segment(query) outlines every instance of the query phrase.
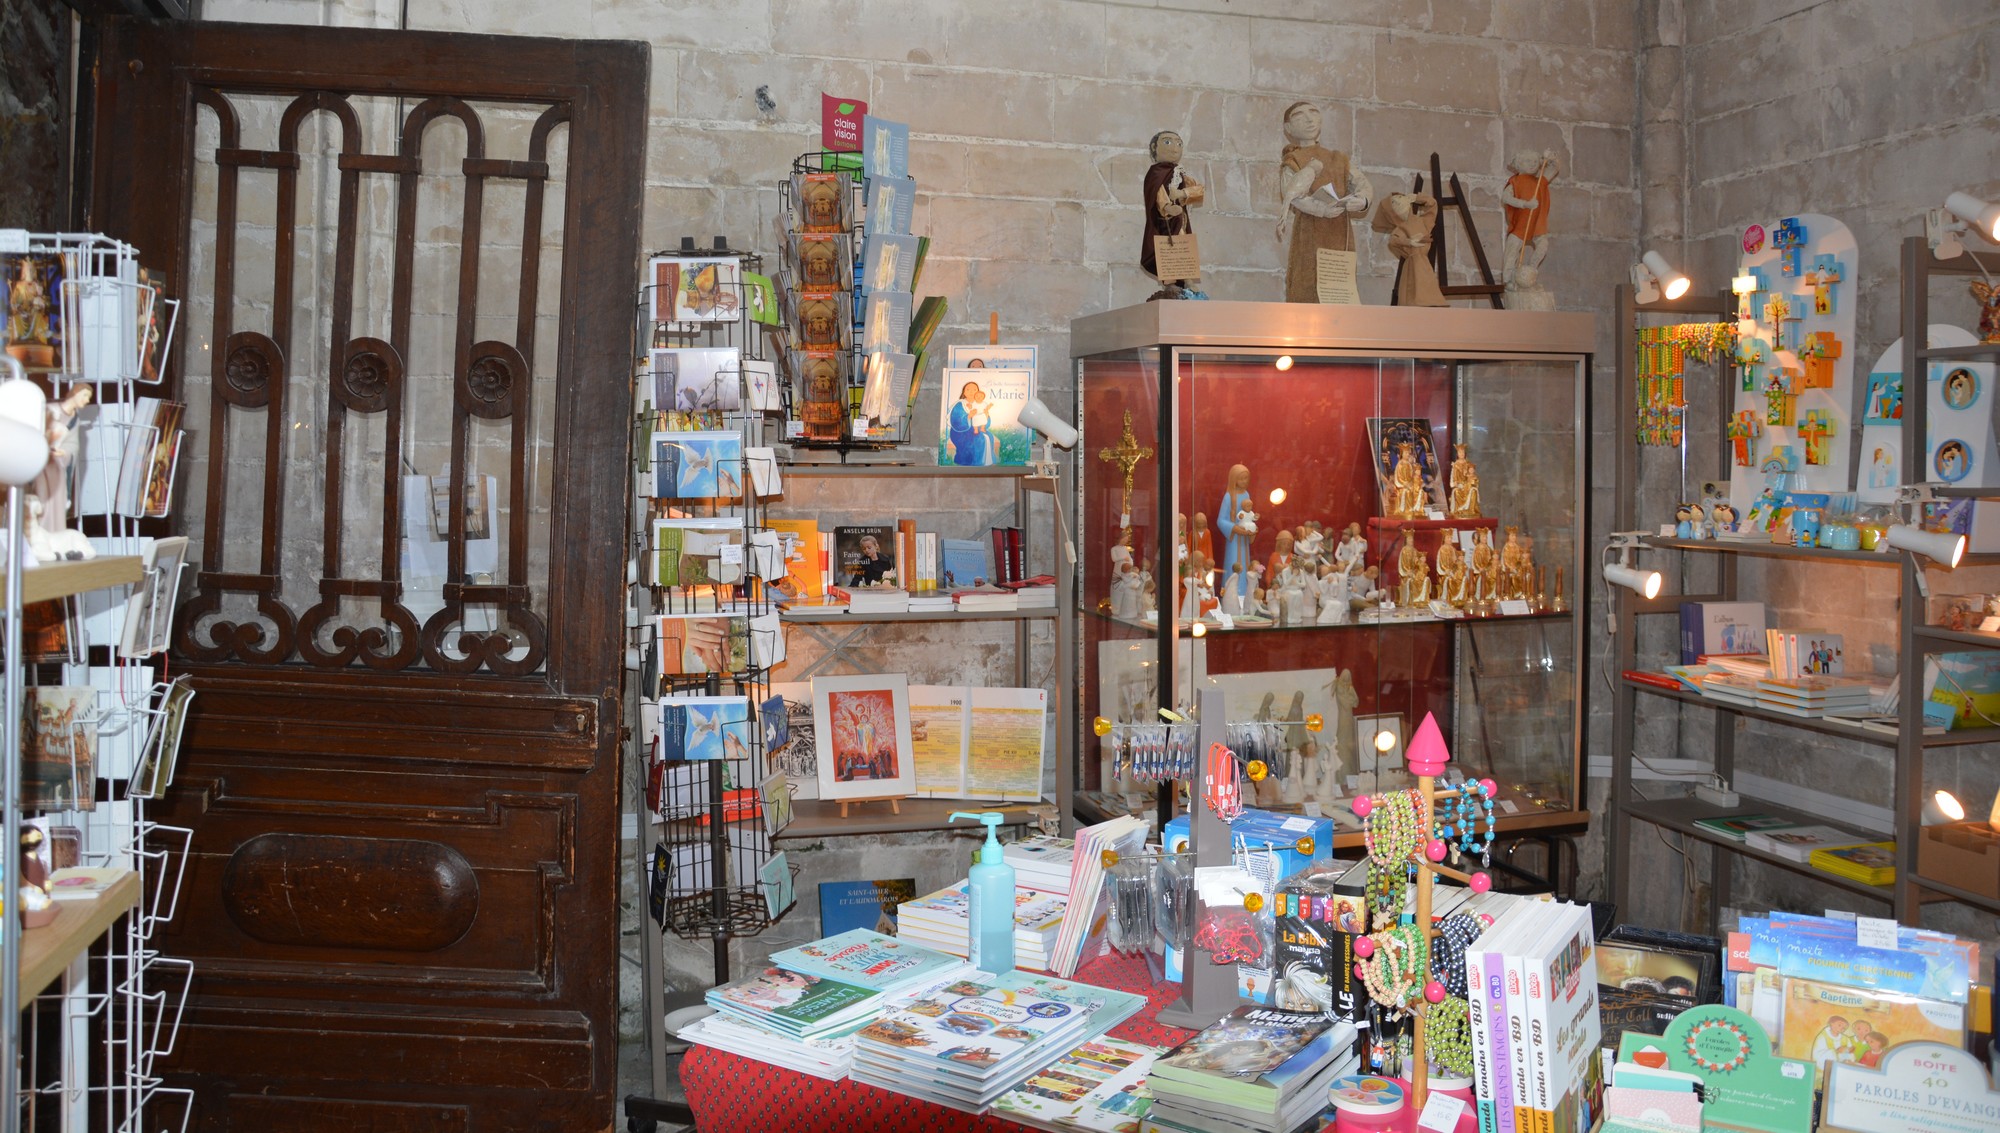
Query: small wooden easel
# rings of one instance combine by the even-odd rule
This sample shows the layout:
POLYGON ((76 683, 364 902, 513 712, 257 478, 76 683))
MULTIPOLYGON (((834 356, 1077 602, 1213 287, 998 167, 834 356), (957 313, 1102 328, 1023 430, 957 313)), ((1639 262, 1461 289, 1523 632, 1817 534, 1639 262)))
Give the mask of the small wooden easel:
MULTIPOLYGON (((1503 285, 1496 282, 1479 236, 1467 198, 1455 171, 1449 178, 1450 193, 1434 192, 1438 207, 1432 231, 1429 257, 1443 294, 1447 299, 1485 295, 1495 310, 1502 308, 1503 285), (1467 239, 1484 283, 1454 285, 1449 282, 1445 217, 1447 208, 1456 208, 1463 221, 1467 239)), ((1447 183, 1441 173, 1439 155, 1434 151, 1430 157, 1431 184, 1441 189, 1447 183)), ((1423 192, 1425 181, 1421 173, 1416 176, 1413 191, 1423 192)), ((1397 278, 1399 284, 1403 268, 1399 266, 1397 278)))
POLYGON ((848 809, 851 804, 857 805, 862 803, 881 802, 885 801, 891 804, 892 814, 900 816, 900 796, 874 796, 839 800, 840 816, 842 820, 848 819, 848 809))

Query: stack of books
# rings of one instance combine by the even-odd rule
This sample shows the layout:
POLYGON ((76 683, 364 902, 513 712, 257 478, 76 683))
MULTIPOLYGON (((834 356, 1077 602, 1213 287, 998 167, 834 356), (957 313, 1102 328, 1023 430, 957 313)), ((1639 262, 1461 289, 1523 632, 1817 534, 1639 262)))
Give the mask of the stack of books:
POLYGON ((860 985, 891 997, 970 971, 963 959, 944 954, 923 946, 861 928, 771 954, 770 963, 784 969, 860 985))
POLYGON ((1328 1083, 1358 1066, 1352 1023, 1329 1021, 1322 1013, 1241 1006, 1155 1062, 1149 1081, 1155 1098, 1149 1116, 1162 1124, 1192 1130, 1239 1129, 1261 1133, 1291 1133, 1326 1108, 1328 1083))
POLYGON ((1018 596, 1014 591, 992 586, 980 586, 957 590, 952 595, 958 609, 962 611, 1009 611, 1021 608, 1018 596))
POLYGON ((1815 869, 1870 885, 1888 885, 1896 878, 1896 846, 1892 840, 1848 845, 1844 847, 1815 849, 1806 860, 1815 869))
POLYGON ((1038 835, 1006 845, 1003 852, 1004 862, 1015 870, 1018 887, 1069 896, 1075 851, 1075 840, 1051 835, 1038 835))
POLYGON ((852 1077, 856 1080, 967 1112, 979 1113, 1036 1071, 1103 1029, 1092 1010, 1073 999, 1050 995, 1032 976, 1012 971, 995 976, 979 975, 944 981, 888 1006, 877 1019, 858 1031, 852 1077))
MULTIPOLYGON (((968 882, 960 883, 901 905, 897 909, 899 937, 915 941, 957 957, 970 956, 968 882)), ((1015 896, 1015 967, 1042 972, 1050 969, 1049 958, 1059 932, 1068 898, 1019 886, 1015 896)))
POLYGON ((677 1037, 689 1043, 711 1047, 744 1057, 769 1063, 824 1080, 839 1081, 846 1078, 851 1070, 855 1043, 852 1034, 786 1042, 775 1041, 772 1033, 761 1027, 748 1025, 729 1015, 718 1014, 706 1017, 681 1029, 677 1037))
POLYGON ((1757 706, 1767 710, 1795 716, 1815 718, 1834 712, 1868 711, 1875 697, 1871 682, 1855 678, 1817 676, 1786 679, 1771 677, 1759 681, 1757 687, 1757 706))
POLYGON ((924 612, 933 613, 954 611, 955 603, 950 593, 934 590, 911 595, 907 604, 907 611, 913 613, 924 612))
POLYGON ((771 955, 770 965, 750 976, 711 989, 704 998, 725 1021, 755 1030, 767 1049, 806 1063, 827 1061, 827 1048, 813 1046, 811 1041, 848 1035, 877 1015, 884 1003, 914 987, 965 973, 968 965, 960 958, 865 930, 855 930, 771 955))
POLYGON ((1493 1128, 1501 1106, 1511 1106, 1523 1128, 1583 1129, 1592 1125, 1591 1103, 1602 1075, 1597 1052, 1601 1035, 1594 935, 1589 907, 1565 902, 1517 901, 1504 910, 1466 952, 1468 986, 1480 991, 1468 999, 1468 1020, 1481 1128, 1493 1128))
POLYGON ((909 592, 897 587, 880 586, 876 587, 856 587, 851 589, 833 588, 828 595, 837 601, 844 601, 850 613, 859 614, 903 613, 909 611, 911 599, 909 592))
POLYGON ((1133 816, 1121 816, 1096 825, 1078 829, 1074 840, 1069 900, 1051 957, 1050 970, 1059 976, 1071 977, 1082 962, 1102 953, 1106 946, 1104 932, 1108 911, 1108 897, 1103 886, 1104 873, 1103 852, 1108 849, 1127 855, 1143 850, 1150 828, 1145 819, 1133 816))
POLYGON ((1744 841, 1747 846, 1799 863, 1808 863, 1813 853, 1822 849, 1835 849, 1863 844, 1873 840, 1872 836, 1862 835, 1823 825, 1794 825, 1788 827, 1764 829, 1747 832, 1744 841))
POLYGON ((1789 829, 1800 825, 1791 819, 1760 813, 1742 813, 1707 817, 1694 820, 1695 826, 1733 842, 1744 843, 1748 834, 1754 831, 1768 831, 1789 829))
POLYGON ((1053 609, 1056 604, 1055 578, 1051 575, 1039 575, 1021 581, 1001 584, 1007 589, 1014 591, 1018 597, 1019 607, 1023 609, 1053 609))

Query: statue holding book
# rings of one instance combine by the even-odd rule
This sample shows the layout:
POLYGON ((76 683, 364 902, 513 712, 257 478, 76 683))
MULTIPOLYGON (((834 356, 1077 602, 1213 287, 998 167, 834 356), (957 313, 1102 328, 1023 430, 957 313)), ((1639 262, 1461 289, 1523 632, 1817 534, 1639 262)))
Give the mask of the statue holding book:
POLYGON ((1320 146, 1322 116, 1318 106, 1301 100, 1288 107, 1281 118, 1286 142, 1281 151, 1280 194, 1283 208, 1277 230, 1278 241, 1287 243, 1286 302, 1317 303, 1320 251, 1355 251, 1349 216, 1366 213, 1373 189, 1365 175, 1352 167, 1348 154, 1320 146))

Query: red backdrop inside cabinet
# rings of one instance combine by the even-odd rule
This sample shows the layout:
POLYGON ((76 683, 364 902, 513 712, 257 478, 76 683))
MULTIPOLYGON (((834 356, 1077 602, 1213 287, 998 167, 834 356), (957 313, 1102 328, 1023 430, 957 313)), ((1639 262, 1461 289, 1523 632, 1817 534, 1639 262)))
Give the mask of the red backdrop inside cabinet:
MULTIPOLYGON (((1259 521, 1251 552, 1258 562, 1269 562, 1279 533, 1316 519, 1334 541, 1346 524, 1381 514, 1368 427, 1369 417, 1420 417, 1429 420, 1439 454, 1451 451, 1452 387, 1450 364, 1402 359, 1316 359, 1299 355, 1289 370, 1279 371, 1272 357, 1183 354, 1178 370, 1179 443, 1172 448, 1180 483, 1179 513, 1203 515, 1218 554, 1224 539, 1213 523, 1233 464, 1245 464, 1259 521), (1272 489, 1284 489, 1282 503, 1271 503, 1272 489)), ((1146 641, 1149 632, 1101 616, 1095 607, 1110 593, 1110 548, 1117 540, 1122 481, 1120 469, 1100 455, 1118 445, 1128 410, 1137 444, 1155 451, 1135 467, 1132 504, 1133 548, 1140 561, 1153 559, 1161 520, 1157 506, 1159 364, 1143 357, 1135 360, 1092 359, 1086 366, 1081 402, 1088 451, 1082 451, 1085 632, 1083 636, 1084 721, 1100 713, 1099 642, 1110 640, 1146 641)), ((1212 632, 1202 639, 1208 675, 1331 668, 1352 670, 1361 715, 1400 714, 1412 731, 1425 712, 1435 712, 1448 733, 1452 673, 1451 630, 1447 622, 1404 625, 1212 632)), ((1099 788, 1097 761, 1085 759, 1083 786, 1099 788)), ((1172 583, 1161 579, 1162 601, 1172 605, 1172 583)))

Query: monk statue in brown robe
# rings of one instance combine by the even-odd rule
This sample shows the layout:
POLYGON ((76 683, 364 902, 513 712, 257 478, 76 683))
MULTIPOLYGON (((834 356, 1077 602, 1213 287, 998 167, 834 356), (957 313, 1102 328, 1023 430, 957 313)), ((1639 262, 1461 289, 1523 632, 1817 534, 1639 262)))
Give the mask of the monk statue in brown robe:
POLYGON ((1444 307, 1449 305, 1440 288, 1436 273, 1428 257, 1438 206, 1434 197, 1427 193, 1391 193, 1383 198, 1372 219, 1372 230, 1388 235, 1388 249, 1402 264, 1394 298, 1395 305, 1444 307))
MULTIPOLYGON (((1180 168, 1184 147, 1181 137, 1173 131, 1161 131, 1150 140, 1149 151, 1153 161, 1145 176, 1143 198, 1146 211, 1146 226, 1143 234, 1140 264, 1146 272, 1158 277, 1154 240, 1160 236, 1176 236, 1193 233, 1188 209, 1201 203, 1205 197, 1205 189, 1180 168)), ((1162 290, 1151 298, 1188 298, 1199 296, 1190 285, 1195 281, 1179 279, 1161 279, 1162 290)))
POLYGON ((1318 254, 1319 250, 1355 251, 1349 216, 1367 212, 1373 190, 1366 176, 1352 167, 1347 154, 1320 146, 1321 112, 1315 105, 1303 101, 1292 104, 1284 113, 1282 124, 1287 141, 1281 156, 1280 195, 1284 205, 1277 231, 1281 243, 1289 237, 1286 279, 1286 302, 1318 302, 1318 254))

